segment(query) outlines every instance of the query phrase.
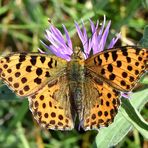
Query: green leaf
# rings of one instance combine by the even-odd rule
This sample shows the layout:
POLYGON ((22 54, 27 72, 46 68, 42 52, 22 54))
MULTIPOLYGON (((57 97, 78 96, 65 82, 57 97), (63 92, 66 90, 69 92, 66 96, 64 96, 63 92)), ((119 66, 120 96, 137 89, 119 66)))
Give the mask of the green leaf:
POLYGON ((7 5, 0 8, 0 15, 4 14, 5 13, 9 10, 10 5, 7 5))
POLYGON ((148 47, 148 24, 146 27, 145 25, 143 37, 142 38, 139 43, 142 47, 148 47))
POLYGON ((148 0, 142 0, 143 6, 146 8, 148 8, 148 0))
POLYGON ((145 75, 141 77, 140 82, 141 83, 147 85, 148 85, 148 74, 146 73, 145 75))
MULTIPOLYGON (((127 110, 128 114, 130 113, 132 117, 132 119, 128 116, 125 110, 126 109, 122 107, 126 105, 125 101, 123 101, 123 105, 120 107, 119 112, 115 118, 115 120, 113 124, 112 124, 108 127, 100 130, 98 135, 96 137, 96 143, 97 147, 101 148, 114 146, 115 145, 119 143, 127 134, 132 128, 134 126, 132 126, 133 124, 146 139, 148 134, 147 130, 147 124, 138 112, 133 110, 129 111, 130 109, 128 108, 127 110), (134 114, 135 115, 138 116, 138 120, 136 123, 133 119, 134 114), (127 117, 124 117, 125 115, 127 117), (144 129, 141 128, 144 127, 144 129), (123 115, 124 113, 124 116, 123 115)), ((131 103, 136 109, 141 110, 144 105, 148 100, 148 89, 146 89, 141 91, 140 91, 131 95, 131 103)), ((134 108, 130 106, 131 105, 128 105, 132 108, 134 108)))
POLYGON ((0 88, 0 100, 13 101, 15 101, 19 99, 20 98, 16 96, 15 93, 10 90, 6 85, 2 85, 0 88))
MULTIPOLYGON (((140 114, 137 109, 135 109, 132 105, 129 100, 125 99, 122 99, 122 104, 123 108, 121 108, 122 112, 122 113, 127 120, 131 123, 132 123, 135 128, 147 139, 148 139, 148 123, 146 123, 146 122, 140 114), (124 107, 124 111, 123 109, 124 107)), ((145 97, 145 101, 147 101, 148 93, 147 91, 147 97, 145 97)))
POLYGON ((10 123, 9 122, 9 127, 7 131, 5 133, 4 138, 8 138, 8 137, 12 131, 13 128, 16 127, 17 123, 21 122, 23 119, 28 110, 28 100, 26 99, 25 98, 22 102, 21 106, 16 110, 16 114, 14 118, 13 117, 13 121, 12 119, 10 123))

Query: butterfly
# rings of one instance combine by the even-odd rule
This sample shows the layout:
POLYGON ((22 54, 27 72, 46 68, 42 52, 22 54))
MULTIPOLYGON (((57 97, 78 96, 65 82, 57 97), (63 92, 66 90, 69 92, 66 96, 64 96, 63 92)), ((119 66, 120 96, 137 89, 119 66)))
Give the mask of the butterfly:
POLYGON ((49 55, 41 53, 14 53, 0 58, 0 77, 9 87, 12 90, 20 97, 28 97, 30 110, 32 111, 34 117, 41 126, 48 129, 59 130, 72 130, 75 126, 75 120, 79 119, 79 125, 85 130, 98 129, 110 125, 113 121, 119 109, 120 103, 121 92, 128 92, 132 90, 142 75, 147 71, 148 49, 130 46, 108 49, 94 55, 84 60, 84 53, 76 46, 69 62, 61 58, 54 55, 49 55))

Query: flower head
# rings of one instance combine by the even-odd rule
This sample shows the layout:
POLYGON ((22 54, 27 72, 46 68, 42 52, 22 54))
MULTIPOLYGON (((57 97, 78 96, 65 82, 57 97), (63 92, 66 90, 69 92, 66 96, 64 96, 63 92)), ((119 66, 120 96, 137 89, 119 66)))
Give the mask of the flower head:
MULTIPOLYGON (((110 28, 111 24, 111 21, 109 21, 105 28, 106 18, 104 15, 104 20, 100 28, 99 27, 99 21, 97 21, 96 25, 95 25, 90 18, 89 22, 90 20, 91 33, 91 37, 88 37, 88 35, 82 19, 81 24, 82 22, 82 27, 81 29, 77 22, 75 22, 75 26, 77 31, 78 36, 82 43, 84 51, 84 57, 86 60, 89 56, 91 51, 95 54, 100 52, 104 50, 106 45, 106 43, 110 28)), ((46 39, 50 41, 51 45, 47 45, 42 42, 45 46, 48 49, 57 56, 67 60, 68 61, 72 60, 71 59, 71 55, 73 52, 73 48, 74 48, 68 32, 65 26, 63 24, 63 28, 65 36, 65 38, 62 34, 55 26, 51 25, 49 29, 46 30, 46 36, 45 34, 46 39)), ((116 37, 113 38, 107 47, 108 48, 112 48, 120 37, 120 33, 118 33, 116 37)), ((124 92, 120 94, 125 98, 129 98, 130 93, 124 93, 124 92)))
MULTIPOLYGON (((104 50, 106 43, 107 38, 108 36, 111 23, 111 21, 109 21, 106 27, 105 29, 105 27, 106 19, 104 15, 104 20, 101 27, 99 29, 99 21, 97 21, 96 25, 91 21, 93 20, 88 20, 90 21, 91 33, 92 34, 91 37, 88 37, 86 29, 82 20, 82 30, 80 27, 77 22, 75 22, 75 26, 79 37, 82 43, 84 51, 84 55, 85 59, 89 57, 91 49, 93 52, 93 54, 95 54, 104 50)), ((58 56, 67 60, 68 61, 70 61, 71 57, 71 55, 73 52, 73 48, 72 42, 69 35, 67 30, 65 26, 63 24, 63 29, 65 34, 65 38, 62 34, 57 28, 52 25, 51 25, 49 29, 46 30, 46 34, 45 35, 46 39, 50 41, 51 45, 47 46, 47 45, 43 43, 45 46, 47 48, 57 56, 58 56)), ((120 34, 118 34, 117 37, 113 38, 110 43, 108 47, 108 48, 112 48, 120 37, 120 34)))

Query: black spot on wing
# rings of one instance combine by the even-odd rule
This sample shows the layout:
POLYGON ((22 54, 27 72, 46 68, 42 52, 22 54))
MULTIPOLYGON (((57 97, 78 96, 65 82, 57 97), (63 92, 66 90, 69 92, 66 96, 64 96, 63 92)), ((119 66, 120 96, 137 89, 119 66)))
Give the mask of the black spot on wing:
POLYGON ((98 64, 101 65, 102 63, 102 58, 101 60, 100 56, 97 57, 98 61, 98 64))
POLYGON ((26 55, 24 54, 20 54, 19 57, 19 62, 22 62, 26 60, 26 55))
POLYGON ((124 49, 121 49, 121 51, 124 56, 128 56, 128 53, 126 48, 122 48, 124 49))
POLYGON ((35 65, 36 64, 37 56, 31 56, 31 57, 30 61, 32 65, 35 65))
POLYGON ((27 72, 31 72, 32 70, 31 71, 32 66, 27 66, 26 69, 27 72))
POLYGON ((16 64, 16 69, 20 69, 21 63, 17 63, 19 64, 16 64))
POLYGON ((34 79, 34 82, 37 84, 41 84, 42 80, 41 79, 37 77, 37 78, 34 79))
POLYGON ((47 70, 45 76, 46 77, 50 77, 50 74, 47 70))
POLYGON ((10 60, 10 57, 5 57, 6 60, 9 64, 10 60))
POLYGON ((136 55, 139 55, 140 50, 138 47, 136 49, 135 47, 136 55))
POLYGON ((55 68, 57 65, 57 60, 55 60, 55 68))
POLYGON ((105 73, 105 69, 101 69, 101 74, 104 75, 105 73))
POLYGON ((105 55, 104 56, 106 60, 107 61, 109 57, 109 53, 107 52, 103 54, 105 55))
POLYGON ((126 72, 122 72, 122 76, 123 78, 127 78, 128 74, 126 72))
POLYGON ((118 51, 112 51, 114 52, 110 52, 112 53, 112 57, 113 61, 116 61, 117 57, 118 57, 117 52, 118 51))
POLYGON ((39 76, 42 74, 43 70, 41 68, 37 68, 36 70, 36 74, 39 76))
POLYGON ((115 73, 114 75, 113 73, 109 75, 109 78, 110 80, 114 80, 116 76, 115 77, 115 73))
POLYGON ((113 67, 110 63, 107 68, 109 72, 112 72, 113 71, 113 67))
POLYGON ((46 58, 43 56, 41 56, 40 59, 41 62, 44 63, 46 58))
POLYGON ((120 84, 123 86, 127 85, 125 84, 127 83, 123 80, 121 80, 120 84))
POLYGON ((130 57, 126 57, 127 62, 130 63, 131 62, 131 58, 130 57))
POLYGON ((25 87, 24 85, 24 90, 27 91, 29 91, 30 88, 27 84, 25 87))
POLYGON ((129 71, 132 71, 133 68, 131 68, 133 67, 128 65, 127 68, 129 71))
POLYGON ((118 60, 116 63, 117 63, 117 67, 121 67, 122 65, 121 61, 118 60))
POLYGON ((48 67, 50 68, 53 68, 52 64, 53 62, 53 60, 52 57, 48 63, 48 67))

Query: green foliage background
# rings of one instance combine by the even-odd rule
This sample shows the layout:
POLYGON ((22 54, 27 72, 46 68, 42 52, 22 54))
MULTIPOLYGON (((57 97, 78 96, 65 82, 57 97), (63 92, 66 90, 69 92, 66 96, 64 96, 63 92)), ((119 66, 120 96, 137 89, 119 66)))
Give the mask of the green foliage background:
MULTIPOLYGON (((39 40, 45 40, 44 35, 45 29, 49 28, 48 18, 50 18, 53 24, 62 31, 62 24, 65 24, 72 38, 75 33, 74 20, 80 22, 82 18, 89 30, 89 23, 88 19, 91 18, 95 23, 97 19, 103 20, 103 15, 106 15, 107 20, 112 20, 112 24, 109 39, 110 40, 116 33, 121 32, 123 39, 116 44, 120 46, 133 43, 137 44, 142 37, 140 44, 148 47, 147 40, 148 32, 145 28, 145 35, 142 39, 144 27, 148 24, 148 0, 131 0, 129 1, 123 0, 77 0, 11 0, 0 0, 0 53, 8 53, 12 51, 20 52, 25 51, 37 52, 38 47, 44 49, 39 40)), ((0 147, 5 148, 36 148, 34 147, 43 148, 57 147, 75 148, 80 147, 84 148, 91 147, 95 147, 104 148, 113 146, 119 148, 125 147, 132 148, 148 147, 148 123, 145 121, 148 120, 147 104, 148 100, 148 77, 146 74, 141 80, 141 82, 135 90, 129 101, 122 97, 122 105, 116 118, 114 123, 107 128, 102 129, 98 132, 94 131, 83 132, 74 130, 69 132, 53 131, 48 131, 39 127, 34 120, 30 111, 29 111, 27 99, 18 98, 15 94, 10 91, 6 86, 1 83, 0 94, 0 147)))

